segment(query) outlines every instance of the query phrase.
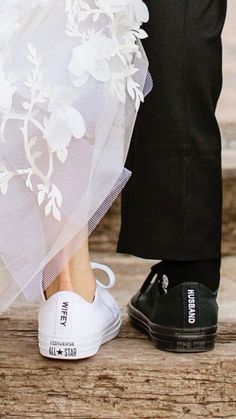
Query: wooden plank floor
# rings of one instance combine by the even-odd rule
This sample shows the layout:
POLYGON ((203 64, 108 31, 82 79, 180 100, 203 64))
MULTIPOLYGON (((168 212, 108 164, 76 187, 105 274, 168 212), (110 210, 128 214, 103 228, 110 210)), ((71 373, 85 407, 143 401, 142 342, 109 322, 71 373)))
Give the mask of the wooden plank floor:
POLYGON ((122 307, 124 315, 123 327, 118 338, 104 345, 96 356, 86 360, 73 362, 46 359, 40 356, 37 349, 37 324, 36 320, 37 306, 22 305, 22 301, 18 301, 4 314, 0 320, 0 418, 100 418, 105 419, 120 418, 124 419, 135 418, 236 418, 236 257, 228 257, 223 259, 221 288, 219 297, 220 307, 220 329, 215 350, 207 353, 186 355, 163 352, 155 349, 149 340, 131 327, 127 318, 125 306, 128 300, 143 280, 152 262, 130 257, 94 254, 92 259, 108 263, 117 272, 118 280, 114 292, 122 307))

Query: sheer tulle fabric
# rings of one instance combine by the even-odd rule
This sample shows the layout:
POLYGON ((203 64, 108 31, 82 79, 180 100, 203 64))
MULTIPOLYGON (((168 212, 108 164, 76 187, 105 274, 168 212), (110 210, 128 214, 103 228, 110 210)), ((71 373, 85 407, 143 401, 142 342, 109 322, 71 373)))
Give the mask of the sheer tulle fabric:
POLYGON ((143 0, 59 0, 10 0, 0 3, 0 16, 3 26, 0 30, 0 116, 1 120, 0 157, 0 311, 4 311, 22 291, 28 301, 35 298, 54 280, 65 264, 81 246, 106 212, 131 175, 124 165, 133 127, 140 102, 152 86, 147 76, 148 63, 140 41, 146 34, 139 26, 149 18, 143 0))

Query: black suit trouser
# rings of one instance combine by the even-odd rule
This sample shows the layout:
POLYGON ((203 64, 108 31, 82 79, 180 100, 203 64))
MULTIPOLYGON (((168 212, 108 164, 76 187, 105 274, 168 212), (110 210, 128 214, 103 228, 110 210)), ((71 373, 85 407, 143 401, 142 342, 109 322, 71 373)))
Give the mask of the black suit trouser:
POLYGON ((222 86, 222 52, 221 35, 226 13, 226 0, 147 0, 151 19, 145 27, 150 37, 143 42, 150 64, 150 71, 153 78, 154 87, 139 112, 127 159, 126 166, 132 171, 132 175, 122 194, 122 221, 117 251, 151 259, 196 260, 221 257, 222 201, 221 138, 215 114, 215 110, 222 86))

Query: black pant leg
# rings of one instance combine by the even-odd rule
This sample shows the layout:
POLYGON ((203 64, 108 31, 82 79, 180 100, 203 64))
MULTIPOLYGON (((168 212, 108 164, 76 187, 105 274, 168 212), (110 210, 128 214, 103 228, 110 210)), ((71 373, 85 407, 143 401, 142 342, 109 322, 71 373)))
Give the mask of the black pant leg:
POLYGON ((194 260, 221 257, 222 192, 221 149, 221 139, 218 125, 215 116, 215 110, 222 86, 222 54, 221 35, 226 13, 226 0, 148 0, 150 20, 146 27, 150 37, 143 43, 150 62, 150 70, 154 83, 153 89, 140 109, 130 147, 126 165, 132 172, 131 178, 122 194, 122 221, 117 251, 146 258, 157 259, 194 260))

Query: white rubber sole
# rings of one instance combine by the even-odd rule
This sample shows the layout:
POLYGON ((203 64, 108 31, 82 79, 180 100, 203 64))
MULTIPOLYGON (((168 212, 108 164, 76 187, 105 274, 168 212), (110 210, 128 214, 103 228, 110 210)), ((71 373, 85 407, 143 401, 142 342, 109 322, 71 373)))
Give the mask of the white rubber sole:
POLYGON ((121 326, 122 320, 120 315, 116 320, 105 329, 101 332, 93 335, 81 338, 82 337, 67 337, 47 336, 39 333, 38 337, 39 341, 39 351, 42 356, 49 358, 65 360, 76 360, 85 358, 93 356, 97 353, 102 345, 107 342, 115 338, 119 333, 121 326))

